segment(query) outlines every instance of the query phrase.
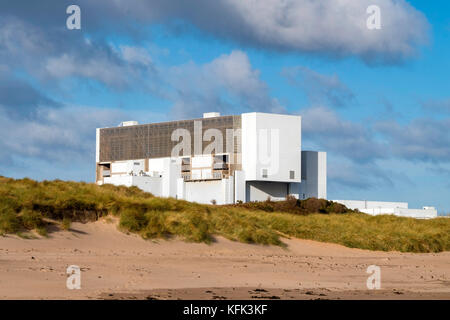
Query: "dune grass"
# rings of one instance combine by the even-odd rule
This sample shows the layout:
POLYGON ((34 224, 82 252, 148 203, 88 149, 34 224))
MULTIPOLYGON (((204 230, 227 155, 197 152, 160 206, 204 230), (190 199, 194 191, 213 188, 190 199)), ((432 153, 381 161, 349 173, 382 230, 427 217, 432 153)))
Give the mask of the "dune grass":
POLYGON ((22 234, 28 230, 35 230, 42 235, 46 236, 48 224, 57 221, 63 229, 69 229, 72 221, 94 221, 104 216, 110 215, 119 216, 119 227, 122 231, 137 233, 144 238, 167 238, 178 236, 188 241, 212 243, 216 234, 235 241, 268 245, 283 245, 282 237, 294 237, 341 244, 348 247, 374 250, 412 252, 437 252, 450 250, 450 219, 440 218, 429 220, 421 220, 384 215, 380 216, 372 216, 351 211, 340 205, 324 200, 311 199, 307 202, 290 199, 282 203, 267 202, 226 206, 202 205, 176 199, 155 197, 136 188, 118 187, 110 185, 98 186, 94 184, 59 181, 60 180, 38 182, 28 179, 18 180, 0 177, 0 234, 14 233, 22 234), (334 209, 340 213, 332 213, 334 209))

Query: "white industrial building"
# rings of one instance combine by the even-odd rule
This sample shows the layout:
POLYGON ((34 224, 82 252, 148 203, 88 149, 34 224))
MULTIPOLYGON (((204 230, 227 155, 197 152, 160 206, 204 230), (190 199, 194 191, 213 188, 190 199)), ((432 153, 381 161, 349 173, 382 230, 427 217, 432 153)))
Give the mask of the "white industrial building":
MULTIPOLYGON (((178 198, 201 203, 229 204, 241 202, 272 200, 282 200, 291 195, 299 199, 314 198, 327 198, 327 161, 325 152, 309 151, 301 151, 301 116, 261 113, 256 112, 230 116, 222 116, 218 113, 204 113, 203 118, 140 125, 135 121, 122 122, 118 127, 96 129, 96 183, 132 186, 136 186, 157 196, 178 198)), ((365 201, 338 201, 353 209, 372 214, 382 213, 408 215, 407 206, 395 204, 387 206, 365 201)), ((431 217, 431 209, 420 213, 409 211, 410 215, 431 217)))
POLYGON ((326 198, 326 152, 301 151, 301 116, 260 113, 253 112, 234 116, 221 116, 217 113, 206 113, 203 118, 141 125, 134 121, 123 122, 119 127, 97 129, 96 158, 96 180, 98 184, 108 183, 117 185, 136 186, 157 196, 170 197, 203 203, 227 204, 252 201, 281 200, 290 195, 303 199, 311 197, 326 198))

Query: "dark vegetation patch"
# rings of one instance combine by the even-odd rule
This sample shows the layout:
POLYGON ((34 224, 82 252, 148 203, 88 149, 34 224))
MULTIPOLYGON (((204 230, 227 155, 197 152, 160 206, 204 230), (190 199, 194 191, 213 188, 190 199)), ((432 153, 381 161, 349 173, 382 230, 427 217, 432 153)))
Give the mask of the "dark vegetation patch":
POLYGON ((269 199, 262 202, 256 202, 240 203, 232 205, 232 207, 243 208, 251 210, 258 210, 268 212, 285 212, 294 214, 305 215, 313 213, 321 213, 326 214, 333 213, 337 214, 354 212, 354 211, 339 203, 323 199, 311 198, 304 200, 299 200, 292 196, 288 196, 285 201, 273 201, 269 199))

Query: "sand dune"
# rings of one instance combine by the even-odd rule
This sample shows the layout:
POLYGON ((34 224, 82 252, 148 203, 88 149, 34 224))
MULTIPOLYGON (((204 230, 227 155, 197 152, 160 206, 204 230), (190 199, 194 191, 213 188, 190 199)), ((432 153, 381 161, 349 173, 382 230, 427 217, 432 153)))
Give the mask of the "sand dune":
POLYGON ((351 299, 355 298, 372 299, 386 298, 393 299, 413 298, 450 299, 450 252, 434 254, 415 254, 391 252, 378 252, 347 248, 339 245, 296 239, 286 239, 287 248, 245 244, 229 241, 220 237, 211 245, 185 242, 178 240, 144 240, 135 234, 128 235, 117 230, 115 223, 99 222, 85 224, 74 223, 69 231, 52 232, 49 238, 27 240, 10 235, 0 238, 0 299, 177 299, 233 299, 351 299), (70 265, 78 265, 81 269, 81 290, 68 290, 66 286, 66 268, 70 265), (368 290, 366 286, 367 276, 366 267, 373 264, 381 267, 381 290, 368 290))

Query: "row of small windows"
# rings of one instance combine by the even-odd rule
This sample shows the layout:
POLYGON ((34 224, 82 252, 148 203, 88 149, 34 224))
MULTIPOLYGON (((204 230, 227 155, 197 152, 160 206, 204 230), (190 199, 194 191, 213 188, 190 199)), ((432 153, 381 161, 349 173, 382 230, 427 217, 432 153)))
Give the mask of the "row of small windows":
MULTIPOLYGON (((268 178, 268 170, 266 169, 262 169, 262 178, 268 178)), ((290 170, 289 173, 289 178, 291 179, 295 179, 295 172, 294 170, 290 170)))

